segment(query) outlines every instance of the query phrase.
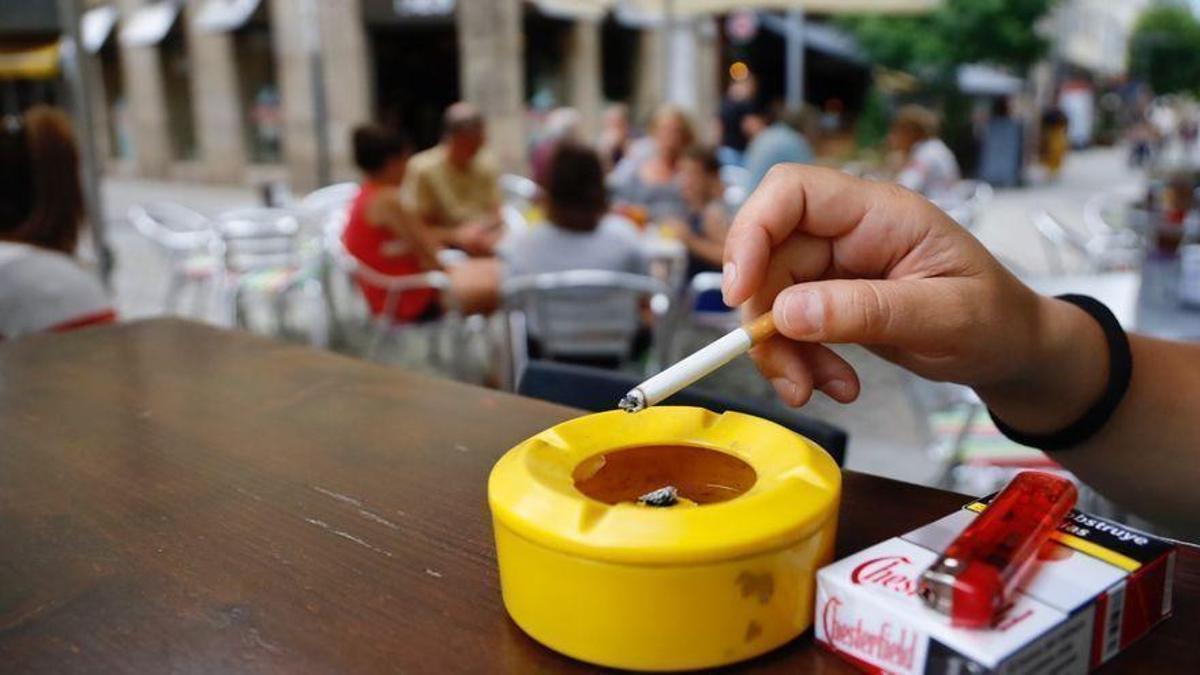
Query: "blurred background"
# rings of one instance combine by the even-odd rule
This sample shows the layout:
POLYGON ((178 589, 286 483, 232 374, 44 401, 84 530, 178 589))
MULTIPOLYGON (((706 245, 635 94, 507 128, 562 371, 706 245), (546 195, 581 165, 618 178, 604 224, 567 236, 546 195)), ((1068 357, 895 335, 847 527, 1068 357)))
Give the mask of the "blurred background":
MULTIPOLYGON (((1109 303, 1129 328, 1179 339, 1200 338, 1193 297, 1200 296, 1200 218, 1193 209, 1200 91, 1200 3, 1178 0, 49 0, 0 0, 0 115, 18 115, 41 103, 64 109, 78 139, 87 227, 77 254, 105 284, 121 321, 168 314, 217 323, 486 386, 515 389, 529 360, 580 361, 554 346, 557 320, 578 331, 618 335, 605 368, 638 376, 718 335, 732 319, 712 297, 714 265, 705 252, 768 166, 779 161, 804 161, 907 185, 929 196, 1036 289, 1090 293, 1109 303), (507 237, 537 229, 556 208, 547 194, 555 147, 563 141, 593 148, 603 165, 609 210, 629 227, 658 287, 626 289, 647 296, 621 326, 592 326, 586 317, 531 310, 530 292, 505 275, 483 310, 456 305, 453 278, 423 275, 419 281, 444 299, 438 317, 385 317, 358 292, 372 272, 343 249, 340 233, 363 178, 351 132, 367 123, 402 133, 414 151, 452 143, 445 110, 463 100, 482 122, 499 227, 507 237), (249 224, 286 241, 282 258, 239 264, 232 254, 249 224), (661 157, 679 212, 659 211, 651 173, 661 157)), ((1044 456, 1004 441, 970 391, 915 379, 861 349, 843 349, 865 380, 862 399, 845 407, 818 396, 802 412, 847 431, 849 468, 975 493, 987 492, 1021 467, 1055 468, 1044 456)), ((725 370, 705 385, 727 397, 777 406, 747 361, 725 370)), ((464 259, 492 256, 490 247, 450 245, 430 272, 449 274, 464 259)), ((378 279, 397 298, 417 287, 378 279)))

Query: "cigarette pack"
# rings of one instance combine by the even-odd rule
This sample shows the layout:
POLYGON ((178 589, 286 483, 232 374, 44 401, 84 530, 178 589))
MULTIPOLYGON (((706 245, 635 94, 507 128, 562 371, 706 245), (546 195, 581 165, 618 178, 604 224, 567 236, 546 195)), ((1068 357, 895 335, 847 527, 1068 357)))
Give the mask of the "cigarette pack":
POLYGON ((1099 667, 1172 613, 1171 588, 1176 551, 1173 543, 1079 511, 1071 512, 1041 552, 996 625, 989 629, 977 630, 951 627, 949 618, 927 607, 917 594, 919 576, 986 506, 991 497, 967 504, 963 509, 919 529, 887 540, 819 570, 814 630, 819 643, 867 672, 924 673, 1084 673, 1099 667))

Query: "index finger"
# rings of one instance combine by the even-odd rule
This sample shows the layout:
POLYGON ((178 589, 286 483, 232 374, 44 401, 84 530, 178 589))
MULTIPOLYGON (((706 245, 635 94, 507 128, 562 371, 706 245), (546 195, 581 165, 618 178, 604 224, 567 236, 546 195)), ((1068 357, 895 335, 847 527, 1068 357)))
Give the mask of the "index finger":
POLYGON ((746 301, 762 284, 772 249, 797 230, 821 237, 836 237, 850 231, 862 220, 876 196, 879 185, 832 169, 796 164, 782 164, 773 167, 736 215, 727 237, 723 257, 724 264, 723 294, 726 305, 735 306, 746 301))

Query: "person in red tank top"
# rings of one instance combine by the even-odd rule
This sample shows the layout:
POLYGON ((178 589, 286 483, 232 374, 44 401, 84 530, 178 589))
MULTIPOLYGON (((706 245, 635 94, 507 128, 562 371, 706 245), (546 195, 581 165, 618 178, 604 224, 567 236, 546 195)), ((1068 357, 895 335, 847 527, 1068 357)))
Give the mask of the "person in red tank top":
MULTIPOLYGON (((347 251, 364 264, 378 272, 392 276, 405 275, 440 269, 437 257, 438 245, 420 222, 411 217, 400 201, 399 191, 410 153, 408 147, 400 135, 379 125, 364 125, 353 131, 354 160, 365 175, 360 191, 351 206, 342 239, 347 251)), ((396 321, 408 321, 435 316, 440 313, 437 292, 431 288, 402 292, 395 302, 393 312, 396 321)), ((382 288, 359 279, 358 283, 372 313, 377 315, 386 311, 387 292, 382 288)))

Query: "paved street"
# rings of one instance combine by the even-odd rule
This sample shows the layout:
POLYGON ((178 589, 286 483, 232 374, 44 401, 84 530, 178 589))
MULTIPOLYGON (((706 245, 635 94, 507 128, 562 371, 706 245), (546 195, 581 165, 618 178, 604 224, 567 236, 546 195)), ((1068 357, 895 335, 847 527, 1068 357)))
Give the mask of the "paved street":
MULTIPOLYGON (((856 347, 841 350, 857 366, 865 384, 862 399, 849 406, 838 405, 818 395, 805 411, 848 429, 851 439, 847 462, 851 468, 923 483, 933 482, 942 468, 929 451, 937 439, 931 427, 929 406, 913 390, 921 386, 905 373, 856 347)), ((990 248, 1024 270, 1036 275, 1048 272, 1046 255, 1027 214, 1035 208, 1046 208, 1070 227, 1082 228, 1083 204, 1097 192, 1137 190, 1141 175, 1125 167, 1123 150, 1107 148, 1072 153, 1057 182, 998 192, 983 217, 976 235, 990 248)), ((105 208, 109 216, 109 238, 118 258, 113 283, 122 317, 133 318, 158 314, 165 283, 165 266, 159 253, 130 226, 124 214, 133 203, 170 199, 209 214, 256 203, 257 195, 251 187, 213 187, 110 178, 104 185, 105 208)), ((770 397, 768 389, 744 360, 719 373, 709 385, 738 396, 770 397)), ((382 360, 403 367, 428 369, 426 349, 393 349, 385 353, 382 360)), ((482 349, 476 349, 476 360, 482 360, 482 349)), ((698 344, 705 336, 694 336, 698 344)))

